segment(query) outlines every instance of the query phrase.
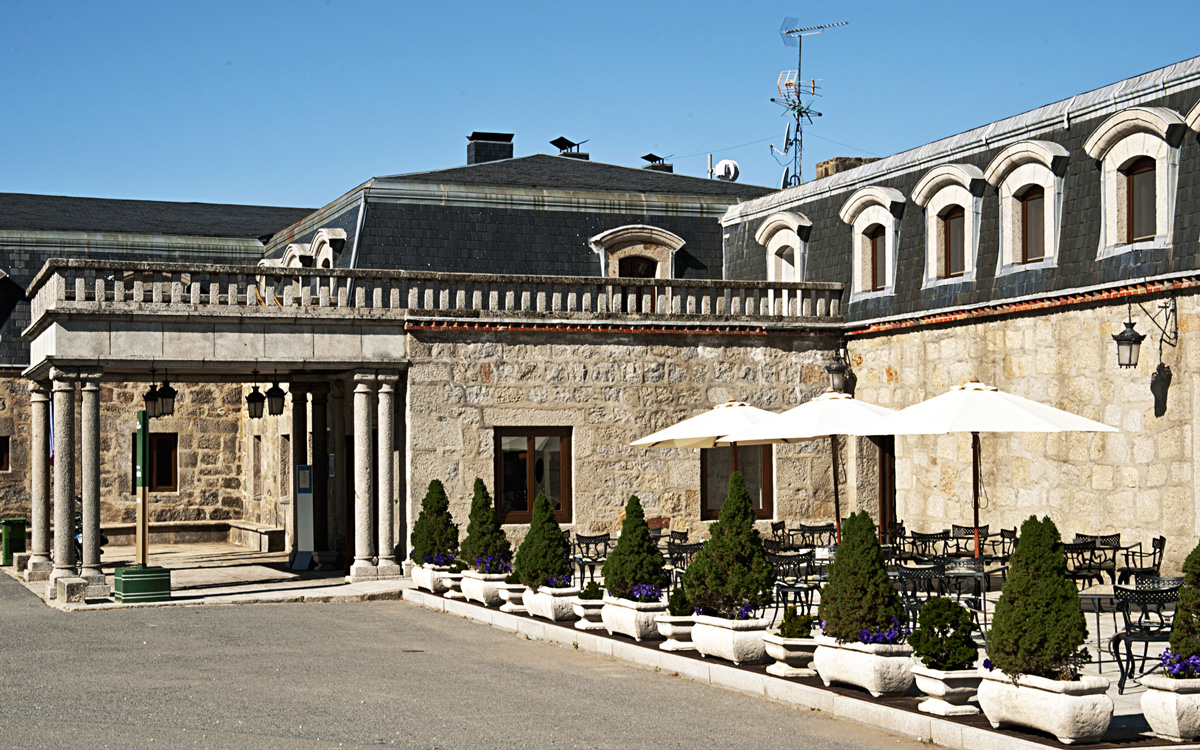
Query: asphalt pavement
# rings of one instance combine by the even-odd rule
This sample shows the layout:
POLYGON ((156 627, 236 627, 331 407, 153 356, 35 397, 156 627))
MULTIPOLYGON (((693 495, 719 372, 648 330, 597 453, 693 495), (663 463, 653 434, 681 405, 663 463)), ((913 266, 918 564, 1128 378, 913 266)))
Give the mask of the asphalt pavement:
POLYGON ((920 742, 868 727, 539 642, 401 602, 174 607, 66 612, 49 608, 17 582, 0 575, 0 746, 19 748, 314 748, 389 746, 416 748, 814 748, 919 747, 920 742))

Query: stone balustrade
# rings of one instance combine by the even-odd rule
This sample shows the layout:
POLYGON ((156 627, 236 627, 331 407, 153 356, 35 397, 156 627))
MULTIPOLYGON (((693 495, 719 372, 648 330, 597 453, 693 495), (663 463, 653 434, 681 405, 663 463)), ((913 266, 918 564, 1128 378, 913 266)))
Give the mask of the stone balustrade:
POLYGON ((32 309, 31 331, 47 313, 196 313, 244 317, 348 316, 375 319, 389 316, 494 319, 638 319, 663 321, 709 319, 796 327, 840 325, 842 285, 837 283, 654 279, 444 273, 405 271, 289 268, 50 259, 27 289, 32 309))

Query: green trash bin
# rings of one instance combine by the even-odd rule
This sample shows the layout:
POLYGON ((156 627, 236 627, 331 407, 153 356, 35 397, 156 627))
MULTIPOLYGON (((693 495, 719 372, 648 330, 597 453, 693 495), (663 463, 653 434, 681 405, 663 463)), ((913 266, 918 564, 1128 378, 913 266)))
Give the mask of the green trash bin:
POLYGON ((13 557, 15 553, 22 553, 26 551, 26 530, 27 522, 25 518, 10 518, 0 519, 0 565, 9 566, 13 564, 13 557))

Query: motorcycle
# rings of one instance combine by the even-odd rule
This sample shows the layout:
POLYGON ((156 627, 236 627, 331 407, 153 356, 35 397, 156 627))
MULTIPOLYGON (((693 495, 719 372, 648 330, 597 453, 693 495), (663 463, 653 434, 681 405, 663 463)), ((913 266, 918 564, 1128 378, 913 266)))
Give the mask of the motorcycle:
MULTIPOLYGON (((76 510, 74 512, 74 541, 75 561, 76 571, 82 570, 83 546, 83 526, 81 506, 82 504, 82 495, 75 495, 76 510)), ((106 535, 101 530, 99 538, 99 546, 102 548, 107 545, 109 541, 106 535)))

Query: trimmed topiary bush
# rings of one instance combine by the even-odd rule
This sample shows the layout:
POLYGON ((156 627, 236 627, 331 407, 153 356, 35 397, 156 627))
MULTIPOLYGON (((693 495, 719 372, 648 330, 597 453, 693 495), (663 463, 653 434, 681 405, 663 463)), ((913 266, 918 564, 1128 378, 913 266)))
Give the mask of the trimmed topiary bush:
POLYGON ((814 618, 809 615, 799 615, 794 605, 788 605, 785 609, 784 615, 777 632, 780 637, 788 639, 810 638, 814 618))
POLYGON ((602 575, 608 592, 612 597, 643 601, 653 600, 658 597, 647 598, 645 588, 638 589, 641 596, 635 596, 635 587, 652 587, 650 594, 665 587, 670 579, 664 568, 663 556, 651 536, 638 495, 631 495, 627 503, 621 533, 615 548, 610 552, 602 568, 602 575))
POLYGON ((570 584, 571 569, 569 559, 570 551, 561 529, 554 517, 550 503, 543 493, 538 493, 533 506, 530 528, 514 557, 514 573, 521 584, 533 589, 542 586, 564 587, 570 584))
POLYGON ((1183 565, 1184 582, 1180 589, 1170 640, 1170 651, 1178 660, 1186 660, 1193 656, 1200 656, 1200 543, 1188 555, 1183 565))
POLYGON ((1058 529, 1048 516, 1040 520, 1031 515, 1022 525, 1018 544, 1010 559, 1009 572, 996 608, 988 641, 988 656, 992 664, 1012 676, 1031 675, 1057 680, 1077 679, 1079 666, 1091 658, 1084 646, 1088 633, 1076 586, 1065 574, 1066 564, 1058 529))
POLYGON ((944 597, 931 598, 921 609, 918 618, 918 626, 908 638, 908 643, 912 646, 914 655, 919 658, 927 668, 942 671, 966 670, 973 666, 978 657, 978 649, 972 637, 973 622, 969 612, 962 605, 944 597))
POLYGON ((448 508, 448 500, 443 484, 435 478, 429 484, 421 505, 421 509, 410 536, 411 558, 417 564, 429 563, 439 565, 447 565, 454 559, 459 547, 458 536, 458 527, 454 524, 448 508))
POLYGON ((492 573, 505 572, 511 562, 512 554, 511 546, 497 518, 493 500, 481 478, 476 478, 466 537, 461 546, 461 557, 469 566, 482 572, 492 573))
POLYGON ((759 533, 754 526, 755 518, 748 488, 740 472, 732 472, 727 497, 716 522, 710 526, 710 536, 683 575, 683 587, 692 603, 704 613, 727 618, 746 618, 753 610, 765 607, 771 600, 775 577, 766 556, 759 533))
POLYGON ((578 595, 578 598, 582 600, 601 600, 603 597, 603 591, 597 581, 592 580, 584 587, 578 595))
POLYGON ((694 607, 692 603, 688 598, 682 586, 676 586, 672 591, 668 598, 668 606, 667 611, 669 616, 680 617, 690 616, 694 614, 694 607))
POLYGON ((842 642, 882 642, 897 643, 903 640, 899 623, 905 619, 904 608, 892 582, 887 574, 882 551, 876 539, 875 527, 868 513, 861 511, 850 516, 842 526, 842 540, 836 551, 834 562, 829 567, 828 582, 821 590, 819 611, 824 634, 842 642), (881 641, 873 636, 888 633, 887 639, 881 641))

